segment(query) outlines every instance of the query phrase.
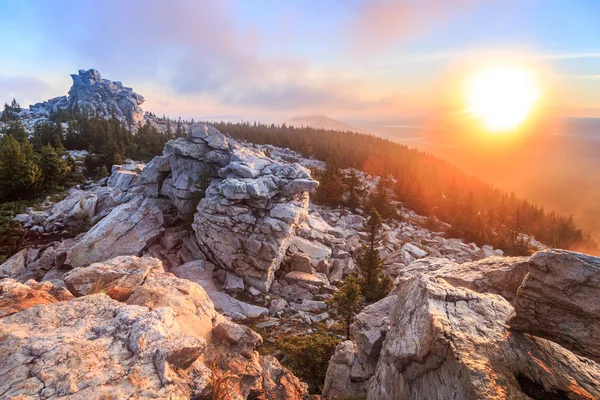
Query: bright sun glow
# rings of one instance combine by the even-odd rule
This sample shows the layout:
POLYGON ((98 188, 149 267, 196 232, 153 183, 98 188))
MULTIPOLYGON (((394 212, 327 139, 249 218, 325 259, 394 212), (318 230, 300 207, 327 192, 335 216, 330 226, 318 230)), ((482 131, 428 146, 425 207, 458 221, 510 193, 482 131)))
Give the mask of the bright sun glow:
POLYGON ((477 72, 471 80, 468 90, 468 111, 482 122, 487 129, 493 132, 500 132, 512 130, 525 121, 540 96, 540 91, 536 75, 530 70, 519 68, 492 68, 477 72))

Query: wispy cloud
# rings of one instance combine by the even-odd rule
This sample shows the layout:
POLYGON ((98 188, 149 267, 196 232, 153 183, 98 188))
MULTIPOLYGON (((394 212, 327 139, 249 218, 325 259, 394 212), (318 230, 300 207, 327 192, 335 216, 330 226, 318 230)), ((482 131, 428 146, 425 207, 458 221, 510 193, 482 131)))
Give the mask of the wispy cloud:
POLYGON ((490 0, 456 0, 452 1, 442 0, 359 0, 354 16, 347 25, 348 36, 353 39, 349 42, 360 51, 370 51, 379 50, 402 39, 415 36, 438 26, 447 20, 460 13, 490 2, 490 0))
POLYGON ((556 78, 570 80, 600 80, 600 74, 558 74, 560 75, 555 75, 556 78))
POLYGON ((53 91, 51 86, 39 77, 17 75, 15 76, 0 76, 0 93, 4 98, 0 98, 0 101, 9 101, 13 98, 15 98, 20 102, 22 106, 26 106, 33 102, 38 102, 46 99, 51 96, 53 91))

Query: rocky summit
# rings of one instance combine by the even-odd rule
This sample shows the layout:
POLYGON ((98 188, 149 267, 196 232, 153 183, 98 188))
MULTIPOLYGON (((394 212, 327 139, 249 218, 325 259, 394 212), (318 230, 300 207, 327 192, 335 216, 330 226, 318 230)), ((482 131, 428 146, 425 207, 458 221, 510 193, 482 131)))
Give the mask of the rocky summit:
MULTIPOLYGON (((394 202, 399 217, 383 220, 372 251, 380 257, 382 272, 394 283, 379 301, 358 300, 363 308, 349 320, 348 337, 341 335, 333 302, 360 270, 363 245, 369 236, 365 229, 371 219, 363 209, 330 208, 312 201, 319 185, 311 172, 326 169, 325 163, 284 148, 242 142, 206 123, 183 123, 179 137, 167 141, 161 154, 144 163, 129 160, 113 167, 108 176, 73 187, 58 201, 49 200, 14 217, 33 240, 0 265, 0 399, 275 399, 384 400, 407 399, 600 399, 600 258, 546 247, 525 234, 518 237, 536 251, 532 256, 506 257, 501 250, 448 237, 449 226, 431 224, 431 220, 394 202), (277 347, 291 339, 323 337, 332 337, 328 354, 320 348, 295 360, 277 347), (319 368, 325 377, 323 385, 308 386, 297 377, 309 376, 319 368), (319 365, 297 367, 306 358, 319 365)), ((59 109, 92 109, 100 115, 113 114, 125 124, 140 122, 142 97, 117 82, 105 81, 96 70, 76 74, 69 95, 31 107, 40 118, 59 109)), ((374 195, 382 178, 349 168, 363 184, 366 198, 374 195)))
POLYGON ((143 96, 134 92, 132 88, 126 87, 120 82, 102 78, 100 72, 94 69, 88 70, 79 70, 78 74, 71 74, 73 82, 67 96, 56 97, 49 100, 32 105, 27 109, 20 110, 19 116, 26 130, 33 131, 34 123, 47 121, 51 115, 63 111, 84 113, 88 115, 106 118, 116 117, 121 122, 135 129, 139 123, 144 121, 144 112, 139 106, 145 101, 143 96))

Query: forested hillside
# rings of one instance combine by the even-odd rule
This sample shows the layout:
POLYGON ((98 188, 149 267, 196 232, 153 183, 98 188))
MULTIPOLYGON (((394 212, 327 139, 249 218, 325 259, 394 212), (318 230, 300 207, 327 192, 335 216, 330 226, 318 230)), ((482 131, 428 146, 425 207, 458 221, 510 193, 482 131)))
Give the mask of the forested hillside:
MULTIPOLYGON (((525 233, 550 246, 571 249, 596 250, 596 245, 588 235, 578 228, 573 218, 550 211, 494 187, 430 155, 373 135, 283 125, 219 122, 212 125, 235 138, 255 143, 285 147, 330 163, 331 168, 320 177, 322 181, 321 197, 328 198, 323 202, 336 207, 336 200, 345 197, 356 203, 356 178, 342 176, 338 168, 355 167, 368 173, 384 177, 385 188, 393 191, 395 200, 401 201, 406 207, 428 217, 434 227, 437 220, 452 224, 450 235, 480 244, 490 244, 511 254, 523 254, 528 252, 528 246, 517 233, 525 233)), ((107 174, 113 164, 122 164, 126 158, 147 161, 161 153, 166 141, 185 134, 186 122, 160 119, 148 114, 153 120, 161 122, 167 129, 159 129, 147 119, 134 133, 115 118, 109 119, 78 113, 64 113, 53 115, 49 121, 37 124, 32 135, 28 137, 13 110, 16 103, 4 109, 5 126, 0 144, 0 201, 28 199, 35 198, 71 184, 81 178, 75 173, 73 161, 63 156, 66 150, 88 150, 85 173, 89 176, 101 177, 107 174)), ((387 198, 370 199, 384 204, 387 198)), ((385 216, 386 212, 379 206, 379 212, 385 216)), ((343 204, 353 208, 356 204, 343 204)))
POLYGON ((371 135, 352 132, 343 132, 283 125, 250 123, 210 122, 218 129, 236 138, 259 144, 270 144, 295 150, 306 156, 312 156, 321 160, 334 160, 340 168, 355 167, 369 173, 385 177, 392 176, 396 180, 391 185, 397 199, 407 207, 434 220, 438 219, 452 225, 451 235, 480 244, 490 244, 511 254, 521 254, 527 251, 527 244, 519 241, 518 232, 532 235, 538 240, 550 246, 571 249, 585 249, 592 252, 597 248, 590 236, 579 229, 572 218, 550 211, 492 186, 472 176, 433 156, 397 143, 371 135))

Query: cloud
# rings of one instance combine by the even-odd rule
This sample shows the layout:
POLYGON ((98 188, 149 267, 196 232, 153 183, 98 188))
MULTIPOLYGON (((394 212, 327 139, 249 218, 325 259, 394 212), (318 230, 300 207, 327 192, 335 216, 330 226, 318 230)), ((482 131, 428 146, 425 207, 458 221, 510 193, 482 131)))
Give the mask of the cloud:
POLYGON ((20 102, 21 106, 25 106, 32 102, 37 102, 47 98, 54 92, 51 86, 43 80, 37 77, 17 75, 19 76, 0 76, 0 92, 5 98, 0 98, 0 101, 9 102, 15 97, 20 102))
POLYGON ((564 75, 556 75, 554 76, 560 79, 575 80, 600 80, 600 74, 568 74, 564 75))
POLYGON ((459 13, 487 2, 487 0, 456 0, 452 1, 444 0, 360 0, 354 14, 347 26, 348 35, 353 38, 351 42, 354 49, 361 51, 373 51, 380 50, 402 39, 408 38, 434 28, 459 13))
POLYGON ((210 97, 227 105, 242 106, 261 106, 279 110, 321 107, 328 105, 345 105, 353 109, 359 108, 363 100, 360 92, 347 85, 348 80, 332 72, 319 77, 311 63, 306 59, 282 54, 268 57, 263 56, 260 31, 251 20, 240 18, 235 9, 236 0, 195 1, 175 0, 168 1, 158 0, 105 0, 100 7, 91 9, 86 2, 67 0, 67 13, 45 13, 45 29, 49 34, 49 40, 67 44, 78 61, 85 63, 81 68, 95 68, 108 78, 122 80, 129 86, 145 77, 144 85, 149 80, 172 96, 193 98, 199 96, 210 97), (69 26, 68 34, 63 26, 69 26))

